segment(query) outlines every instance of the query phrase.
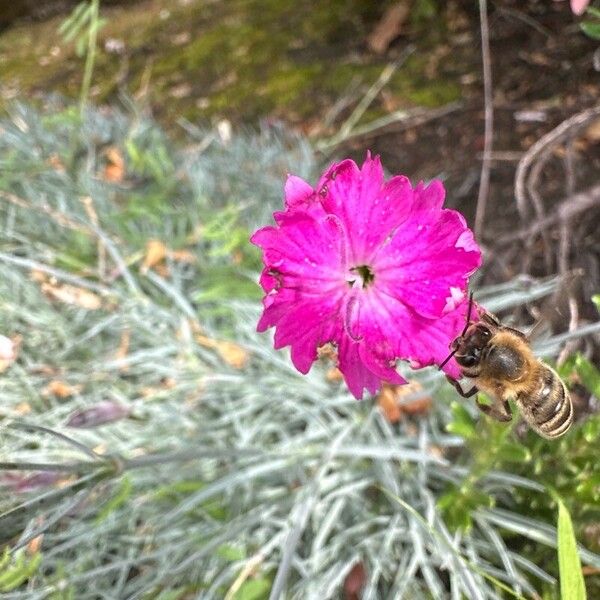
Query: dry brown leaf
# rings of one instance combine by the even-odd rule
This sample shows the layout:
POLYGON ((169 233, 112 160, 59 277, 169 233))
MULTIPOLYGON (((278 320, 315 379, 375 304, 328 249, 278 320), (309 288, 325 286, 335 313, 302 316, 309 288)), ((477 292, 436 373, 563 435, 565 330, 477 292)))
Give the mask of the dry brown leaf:
POLYGON ((154 267, 160 263, 166 258, 168 251, 167 247, 162 241, 153 239, 147 242, 145 254, 141 269, 142 273, 146 273, 149 269, 154 267))
POLYGON ((197 259, 195 254, 188 250, 167 250, 167 256, 173 260, 177 262, 191 263, 195 263, 197 259))
POLYGON ((38 553, 41 549, 42 544, 43 540, 43 534, 41 534, 30 540, 31 541, 27 544, 26 549, 29 555, 34 555, 38 553))
POLYGON ((429 444, 428 449, 429 454, 435 458, 440 460, 444 458, 444 454, 443 450, 440 446, 434 445, 430 445, 429 444))
POLYGON ((401 34, 403 26, 410 12, 412 2, 407 1, 398 2, 390 6, 385 12, 367 39, 367 46, 373 52, 380 55, 385 53, 393 40, 401 34))
POLYGON ((13 409, 14 412, 20 416, 24 416, 31 413, 32 409, 30 404, 26 402, 21 402, 16 405, 13 409))
POLYGON ((68 284, 59 284, 52 281, 46 281, 41 284, 42 292, 48 297, 52 299, 66 304, 78 306, 87 310, 99 310, 102 306, 102 302, 99 296, 89 290, 68 284))
POLYGON ((169 267, 165 264, 163 263, 159 263, 153 267, 153 269, 157 274, 163 278, 168 278, 170 275, 170 271, 169 267))
MULTIPOLYGON (((121 332, 121 336, 119 346, 114 356, 115 360, 124 360, 127 356, 129 352, 131 333, 130 329, 126 328, 121 332)), ((118 369, 122 372, 128 371, 128 365, 123 365, 118 369)))
POLYGON ((388 422, 393 424, 399 422, 402 418, 402 413, 398 404, 397 397, 393 387, 387 384, 384 384, 378 396, 377 401, 378 405, 388 422))
POLYGON ((197 333, 195 339, 203 347, 214 349, 227 364, 232 367, 237 369, 241 369, 245 367, 248 361, 249 356, 247 351, 239 345, 229 341, 223 340, 216 340, 197 333))
POLYGON ((107 163, 104 169, 104 180, 114 183, 119 183, 123 181, 125 173, 125 164, 120 150, 116 147, 111 147, 106 150, 105 155, 107 159, 107 163))
POLYGON ((343 586, 345 600, 359 600, 362 596, 362 591, 366 582, 367 576, 365 567, 362 561, 355 564, 346 576, 343 586))
POLYGON ((51 154, 47 161, 48 165, 52 167, 55 171, 60 172, 65 172, 65 167, 60 157, 56 154, 51 154))
POLYGON ((341 371, 336 367, 332 367, 327 371, 326 375, 326 379, 330 382, 338 382, 342 380, 343 380, 343 375, 341 371))
POLYGON ((317 348, 317 354, 319 359, 326 360, 337 360, 337 352, 334 346, 330 343, 327 343, 317 348))
POLYGON ((30 279, 35 282, 40 283, 42 283, 48 280, 48 278, 47 274, 42 271, 35 269, 34 269, 30 271, 30 279))
POLYGON ((232 254, 232 261, 234 265, 238 266, 242 264, 244 257, 243 253, 239 250, 235 250, 232 254))
POLYGON ((81 391, 82 387, 81 385, 72 385, 60 380, 52 380, 46 385, 42 391, 42 396, 45 397, 54 396, 61 399, 68 398, 81 391))
POLYGON ((166 389, 172 389, 177 385, 177 381, 172 377, 163 377, 160 382, 163 388, 166 389))
POLYGON ((431 397, 422 395, 422 387, 418 382, 414 381, 403 385, 396 385, 384 384, 378 398, 378 405, 390 423, 395 423, 402 419, 403 415, 413 416, 426 414, 430 411, 432 402, 431 397), (411 396, 417 396, 412 399, 411 396))
POLYGON ((417 398, 400 403, 400 408, 403 413, 410 415, 421 415, 429 413, 431 409, 432 403, 431 397, 427 396, 424 396, 417 398))
POLYGON ((58 369, 52 366, 43 364, 41 365, 36 365, 30 368, 29 371, 32 374, 37 374, 42 375, 48 377, 52 377, 58 373, 58 369))

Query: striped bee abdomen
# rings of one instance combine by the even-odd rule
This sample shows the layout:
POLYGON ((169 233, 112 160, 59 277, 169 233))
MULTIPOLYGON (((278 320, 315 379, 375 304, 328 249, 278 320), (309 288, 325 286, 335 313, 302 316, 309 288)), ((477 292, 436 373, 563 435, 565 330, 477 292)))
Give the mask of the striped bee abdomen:
POLYGON ((542 367, 539 390, 532 396, 526 397, 518 397, 517 400, 521 407, 523 415, 531 427, 544 437, 549 438, 555 438, 565 434, 573 422, 573 408, 569 393, 564 383, 556 372, 547 365, 540 363, 542 367))

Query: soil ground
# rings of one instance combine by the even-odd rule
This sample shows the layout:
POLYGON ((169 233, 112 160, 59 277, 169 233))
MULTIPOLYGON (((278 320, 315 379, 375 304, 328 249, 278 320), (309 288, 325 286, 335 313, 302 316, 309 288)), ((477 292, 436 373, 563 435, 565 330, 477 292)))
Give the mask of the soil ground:
MULTIPOLYGON (((370 51, 368 41, 394 2, 369 3, 358 0, 340 0, 302 5, 290 0, 178 0, 145 0, 134 2, 109 2, 102 11, 107 23, 100 35, 92 98, 96 102, 116 102, 124 94, 135 98, 177 135, 181 118, 200 124, 229 120, 234 126, 255 125, 261 120, 282 120, 317 140, 334 136, 387 66, 398 62, 398 67, 362 116, 359 126, 402 109, 423 109, 421 121, 397 122, 362 136, 354 136, 329 151, 328 157, 348 154, 361 160, 367 149, 380 154, 388 171, 406 173, 413 179, 443 178, 448 190, 449 204, 462 210, 473 224, 482 160, 484 121, 480 25, 476 2, 462 1, 406 0, 411 9, 381 53, 370 51), (440 116, 435 116, 442 107, 451 107, 440 116)), ((499 248, 496 240, 522 226, 514 202, 515 169, 523 153, 537 140, 568 117, 598 103, 600 96, 600 55, 597 43, 583 35, 566 2, 504 0, 489 4, 494 126, 490 192, 482 242, 496 253, 488 263, 487 276, 497 282, 524 270, 520 244, 499 248)), ((6 29, 0 35, 0 100, 6 107, 12 100, 42 98, 51 91, 76 97, 81 83, 82 59, 75 55, 73 44, 65 44, 56 33, 66 14, 52 16, 52 11, 68 9, 70 2, 45 2, 46 12, 21 1, 20 10, 0 15, 6 29)), ((600 127, 597 123, 556 150, 539 179, 539 191, 547 209, 566 196, 597 183, 600 170, 600 127)), ((579 254, 599 263, 597 226, 576 231, 579 254)), ((558 271, 557 260, 542 264, 540 245, 529 244, 528 251, 537 253, 526 268, 535 276, 558 271)), ((588 225, 599 220, 598 210, 587 214, 588 225)))

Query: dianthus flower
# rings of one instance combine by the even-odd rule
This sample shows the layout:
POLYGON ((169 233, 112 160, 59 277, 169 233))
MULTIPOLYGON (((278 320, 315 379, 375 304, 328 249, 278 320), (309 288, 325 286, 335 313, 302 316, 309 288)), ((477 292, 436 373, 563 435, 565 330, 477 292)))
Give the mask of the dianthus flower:
MULTIPOLYGON (((395 176, 386 182, 380 160, 368 155, 361 169, 350 159, 331 165, 314 188, 297 176, 289 176, 285 186, 285 211, 274 213, 275 225, 259 229, 250 240, 263 250, 264 269, 259 282, 265 292, 263 314, 258 325, 258 332, 275 326, 274 348, 291 346, 291 360, 300 372, 307 373, 317 357, 317 348, 329 342, 337 347, 338 366, 352 394, 360 399, 364 388, 374 394, 382 381, 399 384, 406 382, 396 371, 396 360, 408 360, 414 368, 441 363, 449 353, 448 346, 464 327, 466 308, 465 293, 469 277, 480 264, 480 251, 462 215, 456 211, 442 208, 446 191, 439 180, 413 187, 406 176, 395 176)), ((452 359, 443 369, 449 374, 458 378, 458 367, 452 359)))
POLYGON ((576 15, 580 16, 586 11, 589 4, 590 4, 590 0, 570 0, 570 4, 572 12, 576 15))

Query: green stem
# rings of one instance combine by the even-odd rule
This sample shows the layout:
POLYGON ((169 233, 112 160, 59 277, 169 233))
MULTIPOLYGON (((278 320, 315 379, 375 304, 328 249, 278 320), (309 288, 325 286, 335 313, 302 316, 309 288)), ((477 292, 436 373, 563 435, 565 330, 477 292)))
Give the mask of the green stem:
POLYGON ((91 0, 91 13, 88 40, 88 46, 86 54, 86 59, 84 71, 84 75, 80 95, 80 113, 82 116, 87 102, 91 85, 93 71, 96 55, 97 38, 99 14, 99 0, 91 0))

